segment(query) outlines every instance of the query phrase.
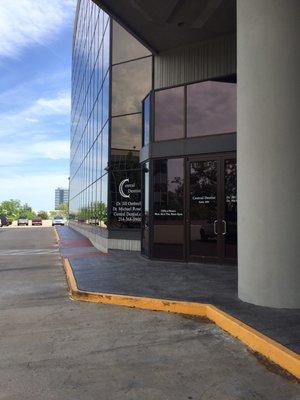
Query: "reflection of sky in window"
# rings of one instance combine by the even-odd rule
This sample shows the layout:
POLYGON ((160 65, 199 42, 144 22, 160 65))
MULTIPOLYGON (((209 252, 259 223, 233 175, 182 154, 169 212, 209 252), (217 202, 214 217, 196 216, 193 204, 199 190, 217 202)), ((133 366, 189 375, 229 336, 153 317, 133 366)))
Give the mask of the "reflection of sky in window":
POLYGON ((147 56, 152 54, 131 35, 117 23, 113 20, 113 53, 112 57, 113 59, 113 63, 117 63, 127 61, 131 59, 134 59, 147 56))
POLYGON ((109 25, 107 25, 103 41, 103 69, 104 75, 109 67, 109 57, 110 51, 109 53, 110 39, 110 32, 109 25))
POLYGON ((118 115, 141 112, 142 104, 142 100, 151 89, 151 84, 152 58, 150 57, 144 59, 132 61, 118 65, 113 66, 112 79, 112 115, 118 115))
POLYGON ((138 150, 141 148, 141 114, 137 114, 135 115, 131 115, 120 117, 116 117, 112 119, 111 147, 115 149, 119 149, 138 150))
POLYGON ((178 138, 182 138, 184 135, 184 87, 179 87, 170 89, 162 90, 155 93, 155 140, 165 140, 178 138))
POLYGON ((196 136, 223 133, 236 132, 236 84, 230 83, 209 81, 190 85, 187 88, 187 136, 191 137, 196 136))
POLYGON ((150 133, 150 96, 148 96, 145 100, 144 102, 143 117, 144 118, 143 123, 143 146, 147 145, 149 143, 150 133))
POLYGON ((108 118, 109 114, 109 73, 108 73, 103 84, 103 90, 102 88, 103 98, 102 119, 102 124, 105 124, 108 118))
POLYGON ((107 166, 108 154, 108 128, 109 94, 109 66, 110 28, 107 15, 91 2, 85 3, 81 2, 80 7, 78 24, 81 28, 75 32, 75 44, 73 57, 72 121, 71 172, 70 190, 71 194, 71 209, 75 211, 82 207, 88 207, 92 202, 101 200, 107 202, 107 173, 103 169, 107 166), (87 6, 91 8, 91 13, 88 24, 83 21, 87 6), (102 81, 106 77, 102 90, 102 81), (105 36, 103 31, 105 27, 105 36))

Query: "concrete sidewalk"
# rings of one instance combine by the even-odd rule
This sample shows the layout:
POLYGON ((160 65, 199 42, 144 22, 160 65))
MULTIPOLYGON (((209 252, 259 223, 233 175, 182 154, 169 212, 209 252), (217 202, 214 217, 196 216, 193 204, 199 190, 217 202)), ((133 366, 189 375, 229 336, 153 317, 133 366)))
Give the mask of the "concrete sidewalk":
POLYGON ((240 301, 237 296, 237 268, 232 266, 208 265, 192 263, 191 264, 148 260, 142 257, 139 253, 113 250, 107 255, 102 253, 93 247, 89 240, 80 234, 67 227, 58 227, 57 231, 60 238, 61 254, 69 259, 77 284, 78 289, 83 291, 130 295, 164 299, 189 301, 213 304, 220 309, 295 352, 300 353, 300 315, 299 310, 282 309, 276 309, 251 305, 240 301))

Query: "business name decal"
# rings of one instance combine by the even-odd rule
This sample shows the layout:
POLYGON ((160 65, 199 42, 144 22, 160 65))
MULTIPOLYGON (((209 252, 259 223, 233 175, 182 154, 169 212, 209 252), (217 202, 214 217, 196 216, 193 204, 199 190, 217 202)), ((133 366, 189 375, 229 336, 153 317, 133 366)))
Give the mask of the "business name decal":
POLYGON ((140 194, 141 192, 141 190, 137 188, 135 183, 130 183, 128 178, 123 180, 122 180, 119 185, 119 191, 120 195, 124 198, 130 198, 130 195, 133 194, 140 194))
POLYGON ((112 214, 115 219, 120 223, 124 223, 128 224, 133 223, 141 223, 141 190, 137 183, 132 181, 128 178, 125 179, 122 179, 118 186, 118 190, 119 198, 113 203, 112 210, 112 214))

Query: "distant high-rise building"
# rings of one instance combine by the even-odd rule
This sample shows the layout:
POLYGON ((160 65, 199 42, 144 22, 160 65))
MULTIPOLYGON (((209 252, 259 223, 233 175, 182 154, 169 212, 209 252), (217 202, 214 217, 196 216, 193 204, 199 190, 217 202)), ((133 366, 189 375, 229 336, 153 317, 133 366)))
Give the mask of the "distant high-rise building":
POLYGON ((59 205, 64 203, 68 203, 69 191, 68 189, 57 187, 59 188, 55 189, 55 209, 58 209, 59 205))

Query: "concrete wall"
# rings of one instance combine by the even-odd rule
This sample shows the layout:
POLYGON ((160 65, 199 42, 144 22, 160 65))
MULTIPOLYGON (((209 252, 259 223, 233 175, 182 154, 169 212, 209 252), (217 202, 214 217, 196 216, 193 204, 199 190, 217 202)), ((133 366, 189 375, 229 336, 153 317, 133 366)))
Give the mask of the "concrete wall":
POLYGON ((140 251, 141 249, 141 245, 140 240, 131 240, 123 239, 109 238, 108 248, 111 249, 116 249, 132 251, 140 251))
POLYGON ((300 60, 299 56, 300 18, 300 0, 237 0, 237 55, 238 101, 237 153, 238 159, 238 234, 239 296, 242 300, 260 305, 274 307, 300 307, 300 159, 299 118, 300 92, 300 60))
POLYGON ((108 238, 101 234, 100 228, 93 226, 85 224, 75 223, 77 222, 70 221, 69 224, 70 228, 71 228, 80 233, 89 239, 96 248, 103 252, 107 253, 108 251, 108 238))
POLYGON ((91 225, 85 224, 81 224, 76 222, 70 221, 69 224, 70 227, 88 238, 93 244, 96 248, 103 252, 108 252, 109 249, 116 249, 132 251, 140 251, 140 240, 130 239, 117 238, 113 238, 109 237, 110 232, 99 227, 91 225))
POLYGON ((154 88, 159 88, 187 83, 188 82, 203 80, 215 77, 228 75, 236 73, 236 35, 230 35, 203 42, 199 44, 162 53, 155 57, 154 70, 155 75, 154 84, 154 88))

